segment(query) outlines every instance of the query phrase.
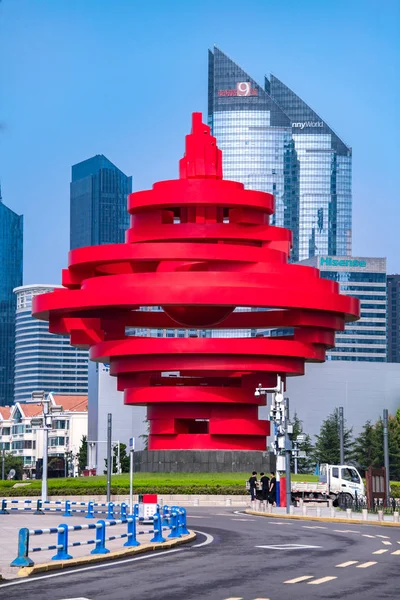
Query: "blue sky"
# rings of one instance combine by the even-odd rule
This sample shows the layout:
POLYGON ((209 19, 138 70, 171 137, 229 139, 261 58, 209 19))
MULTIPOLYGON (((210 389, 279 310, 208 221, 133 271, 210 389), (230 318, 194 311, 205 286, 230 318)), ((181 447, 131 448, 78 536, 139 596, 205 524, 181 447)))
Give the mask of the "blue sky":
POLYGON ((100 152, 133 178, 134 191, 149 187, 155 180, 175 178, 192 110, 207 112, 207 49, 216 44, 262 85, 264 74, 272 72, 315 109, 353 150, 353 255, 388 256, 389 272, 400 272, 399 232, 400 200, 398 177, 400 169, 399 134, 400 2, 396 0, 193 0, 189 2, 156 0, 0 0, 0 174, 4 203, 25 216, 25 283, 59 283, 69 247, 69 186, 71 165, 100 152))

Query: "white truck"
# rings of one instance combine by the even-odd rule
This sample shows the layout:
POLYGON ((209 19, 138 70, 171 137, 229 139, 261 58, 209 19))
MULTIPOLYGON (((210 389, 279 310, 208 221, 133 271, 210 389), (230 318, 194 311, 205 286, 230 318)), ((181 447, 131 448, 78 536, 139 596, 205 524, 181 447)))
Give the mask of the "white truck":
POLYGON ((338 498, 339 494, 344 494, 343 498, 348 501, 355 500, 356 496, 361 500, 365 494, 364 484, 360 475, 355 467, 348 465, 335 465, 321 464, 320 469, 319 482, 293 482, 291 488, 293 501, 297 502, 300 500, 311 502, 327 501, 331 498, 335 502, 338 498))

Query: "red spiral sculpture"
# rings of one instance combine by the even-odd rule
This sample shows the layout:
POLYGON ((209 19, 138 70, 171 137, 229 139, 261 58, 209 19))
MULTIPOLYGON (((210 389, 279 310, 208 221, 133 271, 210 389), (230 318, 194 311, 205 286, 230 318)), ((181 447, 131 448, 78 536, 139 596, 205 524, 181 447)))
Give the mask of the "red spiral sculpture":
POLYGON ((124 391, 125 404, 147 405, 150 425, 149 450, 191 449, 265 450, 270 422, 258 419, 258 408, 265 403, 265 397, 254 397, 255 386, 260 383, 268 387, 276 385, 277 373, 283 378, 304 374, 304 362, 324 362, 326 349, 334 347, 335 330, 342 330, 346 321, 356 320, 359 315, 359 300, 338 294, 338 283, 320 278, 319 269, 287 263, 291 242, 291 231, 269 225, 269 218, 275 208, 272 194, 244 189, 243 184, 222 179, 222 157, 208 126, 202 124, 201 113, 194 113, 192 131, 186 138, 186 153, 180 164, 180 179, 156 183, 151 190, 130 194, 128 202, 131 224, 124 243, 74 249, 69 254, 69 268, 63 271, 63 288, 34 298, 33 313, 36 318, 48 320, 50 332, 70 335, 71 344, 90 349, 91 360, 110 363, 110 373, 117 377, 118 389, 124 391), (129 328, 193 328, 207 331, 208 337, 163 338, 129 336, 125 331, 129 328), (276 337, 218 338, 211 336, 220 329, 263 329, 290 328, 294 334, 276 337), (175 378, 162 375, 168 371, 180 372, 175 378), (234 311, 238 307, 248 307, 251 311, 234 311), (163 307, 159 311, 143 310, 150 307, 163 307))

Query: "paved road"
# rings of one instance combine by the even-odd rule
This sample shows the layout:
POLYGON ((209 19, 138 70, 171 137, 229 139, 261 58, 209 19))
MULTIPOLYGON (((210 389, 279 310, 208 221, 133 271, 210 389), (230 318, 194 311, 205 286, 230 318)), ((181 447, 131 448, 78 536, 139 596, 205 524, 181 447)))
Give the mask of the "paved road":
POLYGON ((98 566, 85 567, 0 585, 0 599, 59 600, 69 599, 110 600, 256 600, 296 600, 324 598, 362 600, 390 599, 397 600, 400 596, 398 578, 400 563, 400 529, 379 527, 372 525, 316 524, 312 522, 288 521, 236 514, 232 508, 190 508, 189 527, 201 533, 193 544, 166 552, 144 555, 98 566), (280 548, 264 548, 259 546, 276 546, 280 548))

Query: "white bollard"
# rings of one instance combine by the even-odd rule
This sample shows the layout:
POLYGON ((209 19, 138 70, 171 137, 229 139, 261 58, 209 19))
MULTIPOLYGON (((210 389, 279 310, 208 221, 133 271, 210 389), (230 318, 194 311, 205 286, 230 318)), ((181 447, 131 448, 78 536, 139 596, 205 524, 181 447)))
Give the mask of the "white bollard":
POLYGON ((362 509, 362 519, 363 521, 367 521, 368 519, 368 510, 366 509, 362 509))
POLYGON ((294 515, 294 507, 292 504, 290 507, 290 515, 294 515))
POLYGON ((335 508, 331 506, 330 509, 330 518, 335 518, 336 513, 335 508))
POLYGON ((194 506, 199 506, 199 500, 198 498, 194 498, 193 502, 194 504, 194 506))
POLYGON ((318 507, 316 509, 316 515, 317 517, 321 517, 321 509, 322 508, 318 507))
POLYGON ((382 510, 378 510, 378 521, 381 522, 384 520, 383 513, 383 511, 382 510))
POLYGON ((303 516, 307 516, 307 505, 305 504, 303 504, 302 509, 302 514, 303 516))
POLYGON ((399 523, 399 512, 397 511, 396 510, 393 514, 393 520, 395 523, 399 523))
POLYGON ((352 510, 351 508, 347 508, 346 511, 346 516, 348 520, 352 519, 352 510))
POLYGON ((231 506, 232 504, 231 498, 229 497, 228 496, 225 500, 225 505, 227 506, 231 506))

